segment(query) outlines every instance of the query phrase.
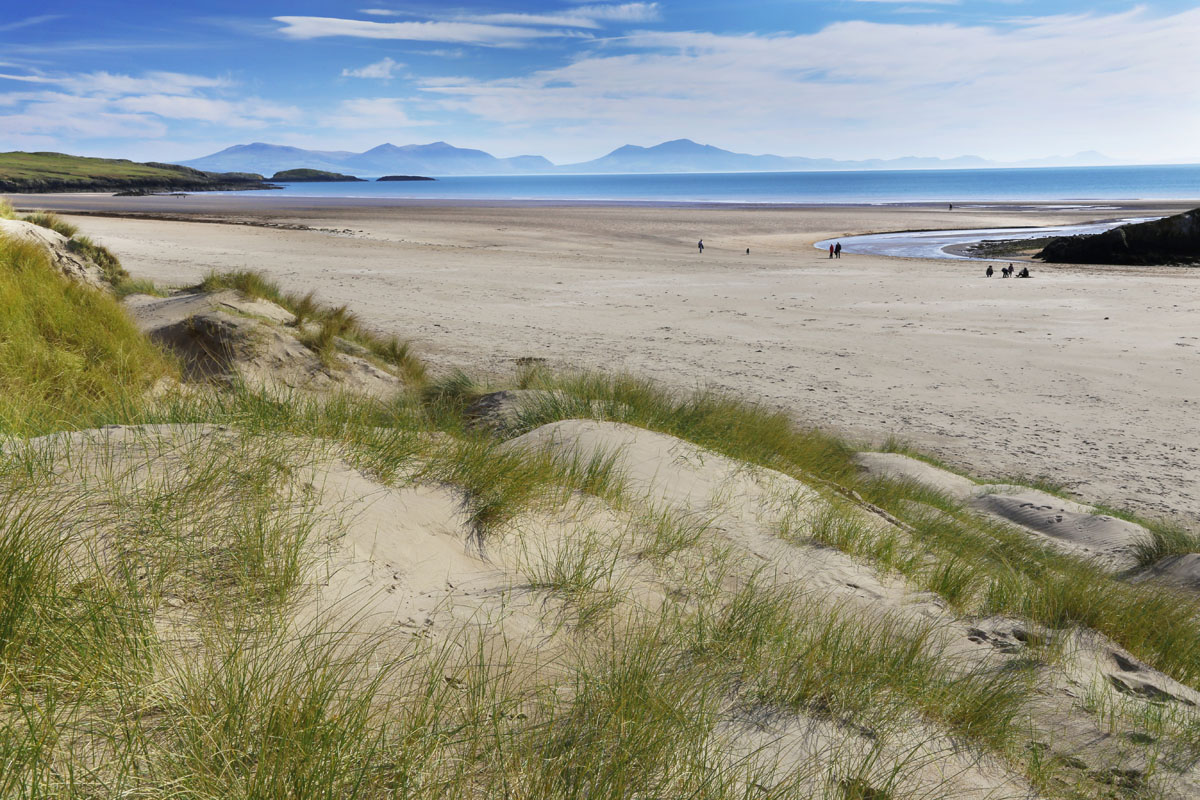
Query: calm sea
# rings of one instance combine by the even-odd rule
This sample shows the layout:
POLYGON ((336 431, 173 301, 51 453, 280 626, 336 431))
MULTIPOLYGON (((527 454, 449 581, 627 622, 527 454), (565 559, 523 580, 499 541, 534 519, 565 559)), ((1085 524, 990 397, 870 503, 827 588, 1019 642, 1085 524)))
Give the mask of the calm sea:
POLYGON ((444 177, 431 182, 293 183, 276 193, 289 196, 560 201, 568 200, 666 202, 771 203, 872 203, 1061 201, 1065 203, 1128 200, 1200 200, 1200 164, 1194 165, 1003 169, 817 172, 487 176, 483 177, 444 177))

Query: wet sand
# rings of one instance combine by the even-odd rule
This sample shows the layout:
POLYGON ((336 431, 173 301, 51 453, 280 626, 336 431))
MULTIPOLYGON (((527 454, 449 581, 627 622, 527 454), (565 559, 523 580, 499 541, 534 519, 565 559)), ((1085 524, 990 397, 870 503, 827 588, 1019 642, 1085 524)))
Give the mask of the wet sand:
POLYGON ((1031 266, 1033 280, 985 279, 985 263, 848 255, 833 262, 811 245, 820 239, 871 232, 1066 224, 1106 218, 1176 213, 1195 204, 1096 204, 1102 208, 896 206, 765 207, 382 203, 259 197, 120 198, 54 195, 14 198, 19 205, 88 213, 71 219, 118 254, 133 275, 175 285, 195 281, 209 269, 260 269, 291 290, 314 291, 327 302, 348 304, 371 325, 411 338, 434 365, 509 373, 518 359, 539 358, 551 365, 631 371, 682 387, 711 386, 784 408, 798 420, 878 442, 894 434, 982 478, 1040 475, 1092 501, 1200 520, 1200 269, 1031 266))

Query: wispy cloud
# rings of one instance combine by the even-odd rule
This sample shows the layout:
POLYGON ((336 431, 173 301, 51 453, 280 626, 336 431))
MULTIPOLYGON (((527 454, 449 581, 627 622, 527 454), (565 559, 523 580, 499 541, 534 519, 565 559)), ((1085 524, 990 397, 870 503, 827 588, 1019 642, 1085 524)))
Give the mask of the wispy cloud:
POLYGON ((160 71, 135 76, 102 71, 88 73, 5 75, 1 77, 41 86, 55 86, 44 91, 0 94, 0 105, 13 108, 14 112, 5 114, 3 124, 6 134, 18 140, 47 136, 76 137, 82 139, 113 137, 158 138, 167 134, 170 122, 206 123, 225 128, 260 128, 277 123, 295 123, 301 116, 299 109, 259 98, 230 96, 233 84, 228 78, 160 71))
POLYGON ((433 123, 411 118, 406 109, 406 100, 402 98, 355 98, 342 101, 333 114, 323 119, 324 123, 330 127, 339 130, 378 130, 383 135, 395 135, 400 129, 426 126, 433 123))
POLYGON ((49 14, 30 17, 16 21, 0 24, 0 33, 19 29, 63 18, 63 15, 53 14, 49 14))
POLYGON ((497 13, 482 15, 475 15, 462 18, 481 23, 592 28, 600 28, 604 22, 644 22, 657 20, 661 16, 658 2, 649 3, 639 2, 616 5, 582 5, 563 13, 549 14, 513 13, 497 13))
POLYGON ((359 78, 389 80, 394 77, 395 70, 404 67, 402 63, 395 61, 388 56, 381 60, 357 69, 344 68, 341 72, 342 77, 354 77, 359 78))
POLYGON ((605 20, 623 22, 644 22, 655 21, 661 18, 660 4, 656 2, 634 2, 634 3, 599 5, 583 5, 574 9, 574 13, 597 20, 605 20))
POLYGON ((458 44, 470 44, 492 46, 514 46, 536 39, 564 35, 560 32, 531 27, 510 26, 456 21, 383 22, 325 17, 279 16, 272 19, 282 24, 281 33, 295 39, 310 39, 339 36, 372 39, 423 41, 458 44))

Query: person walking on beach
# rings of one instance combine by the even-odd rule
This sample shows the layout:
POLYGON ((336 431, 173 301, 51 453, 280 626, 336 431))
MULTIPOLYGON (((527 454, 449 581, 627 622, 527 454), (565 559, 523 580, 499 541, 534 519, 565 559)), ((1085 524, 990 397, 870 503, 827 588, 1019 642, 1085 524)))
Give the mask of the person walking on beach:
POLYGON ((702 239, 698 241, 698 248, 699 254, 702 254, 704 249, 704 244, 702 239))
POLYGON ((994 271, 992 266, 988 265, 987 269, 985 274, 987 278, 992 278, 994 271))
POLYGON ((842 250, 841 242, 837 242, 834 249, 835 254, 835 258, 840 259, 842 250))
POLYGON ((834 258, 835 249, 834 244, 831 243, 829 246, 829 258, 832 259, 834 258))

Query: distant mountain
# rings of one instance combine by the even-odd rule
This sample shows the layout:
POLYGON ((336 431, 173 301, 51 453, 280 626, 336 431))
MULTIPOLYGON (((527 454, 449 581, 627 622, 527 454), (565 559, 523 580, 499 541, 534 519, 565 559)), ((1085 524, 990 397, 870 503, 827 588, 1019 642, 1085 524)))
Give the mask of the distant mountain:
POLYGON ((852 161, 735 153, 709 145, 702 145, 688 139, 678 139, 650 147, 625 145, 598 159, 559 167, 559 171, 579 173, 764 171, 826 171, 830 170, 976 168, 998 165, 976 156, 964 156, 952 159, 909 157, 888 160, 878 159, 852 161))
POLYGON ((187 166, 206 170, 225 169, 216 165, 237 164, 254 164, 254 170, 265 174, 294 169, 308 169, 349 172, 362 175, 411 174, 456 175, 482 175, 524 173, 551 171, 554 165, 540 156, 519 156, 512 158, 497 158, 481 150, 461 148, 440 141, 428 144, 398 146, 386 143, 361 153, 342 151, 316 151, 263 143, 233 146, 214 154, 180 163, 187 166))
POLYGON ((183 165, 207 171, 249 171, 268 175, 284 170, 301 168, 338 171, 342 168, 342 160, 357 154, 346 151, 313 151, 294 147, 261 143, 232 146, 212 155, 187 161, 177 162, 183 165), (246 165, 254 165, 253 169, 248 169, 246 165))
POLYGON ((831 159, 737 153, 686 139, 678 139, 647 147, 626 144, 599 158, 589 161, 558 166, 536 154, 501 159, 481 150, 456 147, 445 142, 398 146, 386 143, 361 153, 345 151, 319 151, 261 143, 234 146, 211 155, 179 163, 193 168, 211 171, 238 171, 271 174, 282 170, 309 169, 373 176, 392 174, 414 174, 438 176, 561 173, 631 173, 795 171, 942 169, 962 169, 1022 166, 1077 166, 1113 163, 1111 159, 1094 152, 1015 163, 998 163, 975 156, 962 156, 950 159, 919 157, 846 161, 831 159))

